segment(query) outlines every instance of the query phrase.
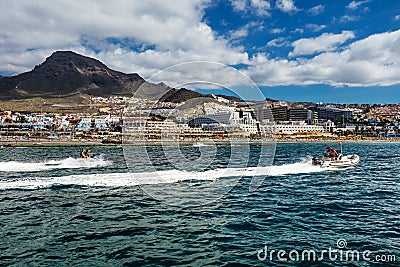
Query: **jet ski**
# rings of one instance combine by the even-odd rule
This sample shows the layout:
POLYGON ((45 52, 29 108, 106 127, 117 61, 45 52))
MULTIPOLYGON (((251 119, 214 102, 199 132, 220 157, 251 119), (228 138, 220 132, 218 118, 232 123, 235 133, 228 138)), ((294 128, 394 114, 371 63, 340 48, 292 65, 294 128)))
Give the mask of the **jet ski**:
POLYGON ((336 168, 334 169, 346 168, 354 166, 359 163, 360 159, 360 158, 357 154, 347 155, 345 156, 341 154, 339 154, 336 160, 331 160, 331 158, 319 158, 315 157, 311 160, 313 165, 318 165, 322 168, 336 168))

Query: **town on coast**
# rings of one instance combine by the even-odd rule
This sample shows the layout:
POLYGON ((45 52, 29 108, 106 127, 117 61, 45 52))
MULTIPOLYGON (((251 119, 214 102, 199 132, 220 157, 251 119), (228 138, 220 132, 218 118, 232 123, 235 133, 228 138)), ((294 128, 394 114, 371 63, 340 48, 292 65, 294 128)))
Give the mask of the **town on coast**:
POLYGON ((388 105, 370 104, 331 104, 304 102, 289 102, 267 99, 263 101, 243 101, 233 97, 213 95, 204 101, 189 103, 162 102, 153 100, 115 96, 107 97, 91 97, 86 113, 65 109, 58 112, 20 112, 16 110, 0 110, 0 146, 23 146, 94 145, 121 145, 127 139, 129 144, 146 142, 150 144, 156 144, 160 142, 178 142, 182 143, 205 142, 223 143, 235 141, 262 142, 269 139, 278 142, 326 142, 338 140, 359 141, 399 141, 400 106, 395 104, 388 105))

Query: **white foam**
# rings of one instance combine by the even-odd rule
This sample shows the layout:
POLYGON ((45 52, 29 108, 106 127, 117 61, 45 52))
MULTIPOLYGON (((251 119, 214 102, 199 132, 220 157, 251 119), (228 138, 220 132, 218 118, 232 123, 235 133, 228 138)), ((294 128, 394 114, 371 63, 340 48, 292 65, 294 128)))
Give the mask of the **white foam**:
POLYGON ((316 173, 321 172, 328 171, 328 169, 321 168, 321 167, 317 165, 312 165, 311 160, 308 162, 299 162, 290 164, 286 164, 277 166, 271 166, 269 176, 279 176, 291 174, 297 174, 316 173))
MULTIPOLYGON (((191 180, 206 181, 214 181, 217 179, 227 177, 238 177, 247 176, 251 177, 266 176, 280 176, 290 174, 296 174, 313 173, 325 171, 327 169, 312 165, 310 161, 303 159, 301 162, 277 166, 238 168, 222 168, 213 170, 194 172, 175 170, 170 170, 150 172, 132 173, 127 172, 121 173, 100 173, 92 174, 72 175, 57 177, 44 177, 28 178, 15 181, 0 181, 0 190, 13 189, 29 189, 46 188, 55 185, 77 185, 95 187, 127 187, 141 185, 164 184, 174 183, 178 182, 191 180)), ((94 166, 85 164, 92 164, 92 163, 74 159, 67 159, 62 161, 65 166, 94 166)))
POLYGON ((34 172, 55 169, 65 169, 88 168, 93 168, 111 165, 113 163, 110 161, 92 158, 87 160, 85 159, 76 159, 70 157, 62 160, 53 160, 42 162, 18 162, 16 161, 0 162, 0 172, 34 172))
POLYGON ((57 177, 40 177, 23 179, 16 181, 0 181, 0 190, 13 189, 31 189, 46 188, 55 185, 76 185, 96 187, 124 187, 135 186, 143 184, 150 184, 173 183, 186 180, 213 180, 218 178, 216 176, 212 177, 206 172, 189 173, 187 172, 173 170, 171 171, 154 172, 131 174, 133 173, 104 173, 80 175, 72 175, 57 177))

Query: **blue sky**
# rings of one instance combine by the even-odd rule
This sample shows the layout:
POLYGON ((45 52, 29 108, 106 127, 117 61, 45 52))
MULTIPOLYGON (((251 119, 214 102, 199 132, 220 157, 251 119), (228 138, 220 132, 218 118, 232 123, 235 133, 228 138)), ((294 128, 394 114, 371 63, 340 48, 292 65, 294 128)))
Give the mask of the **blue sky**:
MULTIPOLYGON (((31 69, 56 50, 70 50, 99 59, 113 69, 129 73, 137 73, 146 79, 172 65, 194 61, 210 61, 232 66, 255 82, 266 97, 292 101, 304 101, 378 103, 400 103, 400 6, 397 1, 369 0, 361 1, 345 0, 329 1, 307 0, 232 0, 228 1, 192 0, 150 0, 146 1, 124 0, 107 1, 85 0, 78 1, 60 0, 5 0, 0 11, 0 75, 14 75, 31 69)), ((189 79, 218 82, 224 87, 235 87, 240 80, 210 68, 209 64, 199 64, 194 78, 193 69, 180 69, 162 76, 167 84, 178 84, 180 79, 185 80, 189 79)), ((217 88, 210 87, 211 92, 218 92, 217 88)))
POLYGON ((286 12, 276 6, 278 1, 252 1, 270 3, 271 8, 261 11, 251 1, 233 0, 228 5, 226 1, 216 1, 206 9, 204 19, 210 27, 220 35, 228 39, 234 39, 232 42, 243 46, 250 56, 260 52, 268 53, 271 57, 286 58, 293 49, 292 44, 299 39, 316 38, 324 34, 340 34, 345 31, 355 33, 347 42, 340 43, 341 46, 363 39, 373 34, 399 30, 400 24, 400 4, 395 1, 320 1, 315 0, 303 1, 285 1, 293 3, 292 9, 288 8, 286 12), (241 8, 234 8, 239 4, 241 8))

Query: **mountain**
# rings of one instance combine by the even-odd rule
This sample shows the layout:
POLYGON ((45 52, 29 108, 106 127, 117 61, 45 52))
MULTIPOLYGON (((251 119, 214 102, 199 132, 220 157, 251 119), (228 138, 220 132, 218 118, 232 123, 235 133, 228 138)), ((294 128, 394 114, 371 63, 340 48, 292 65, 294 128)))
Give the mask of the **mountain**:
POLYGON ((181 89, 171 89, 160 98, 160 101, 167 102, 179 103, 195 98, 214 98, 209 94, 205 95, 194 91, 183 88, 181 89))
POLYGON ((129 95, 139 87, 145 81, 137 74, 126 74, 112 70, 98 60, 80 55, 69 51, 59 51, 54 53, 41 64, 37 66, 31 71, 16 76, 8 77, 0 77, 0 100, 32 98, 33 97, 62 97, 77 94, 83 94, 100 96, 119 95, 129 95))
POLYGON ((77 109, 81 107, 87 107, 90 102, 89 96, 131 96, 167 102, 173 102, 177 103, 200 97, 212 98, 212 95, 204 95, 197 92, 185 89, 178 89, 172 88, 163 83, 156 84, 147 82, 137 74, 127 74, 110 69, 104 64, 98 60, 69 51, 56 51, 41 64, 36 66, 31 71, 14 76, 8 77, 0 76, 0 100, 4 108, 12 109, 18 107, 20 111, 29 103, 29 111, 38 106, 62 106, 77 109))

